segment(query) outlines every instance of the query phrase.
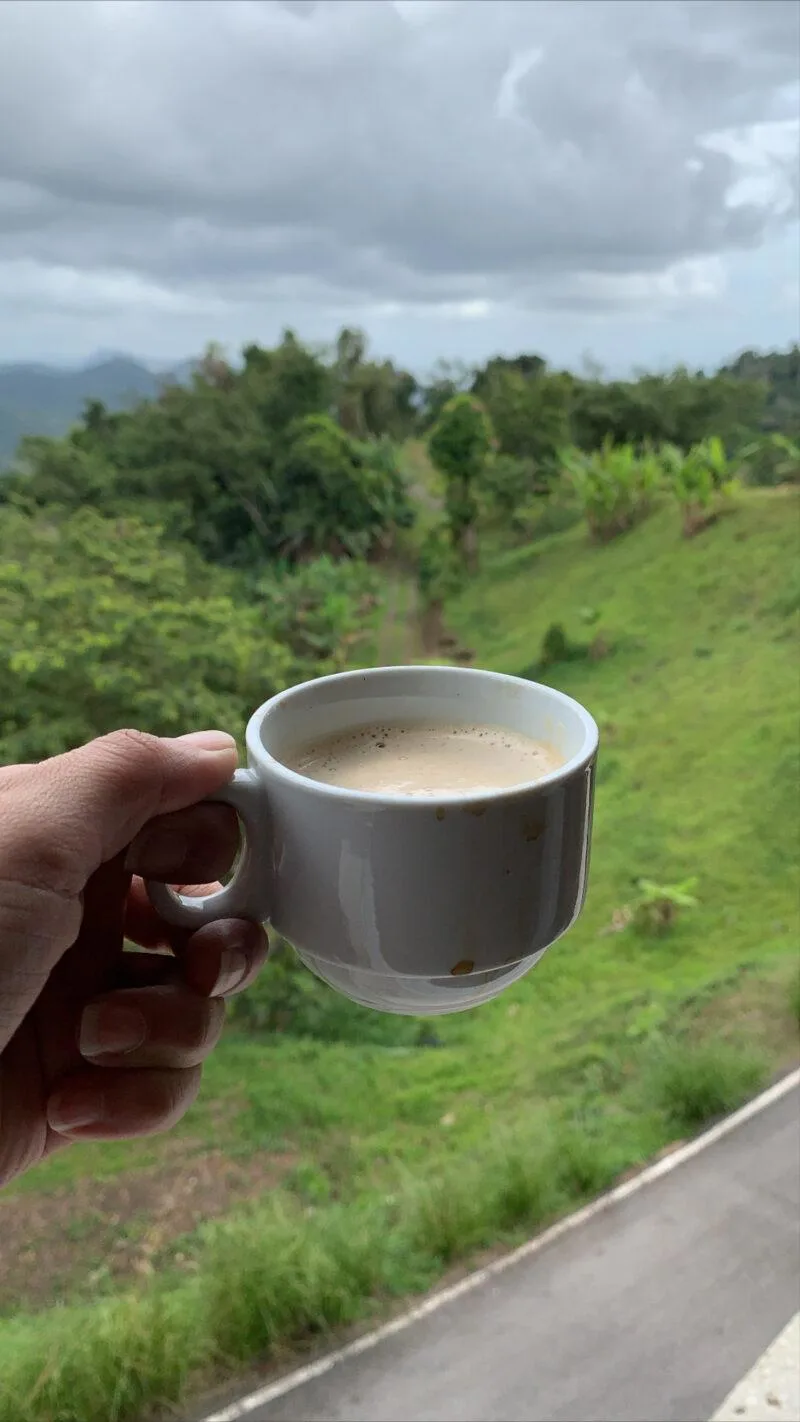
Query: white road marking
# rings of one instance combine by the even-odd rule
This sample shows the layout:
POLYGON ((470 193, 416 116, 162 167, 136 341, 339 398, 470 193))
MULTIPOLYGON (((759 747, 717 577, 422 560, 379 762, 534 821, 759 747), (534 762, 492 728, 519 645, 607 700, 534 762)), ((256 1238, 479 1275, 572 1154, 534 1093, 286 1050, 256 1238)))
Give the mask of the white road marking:
POLYGON ((800 1422, 800 1313, 798 1313, 778 1336, 749 1372, 734 1388, 714 1415, 711 1422, 800 1422))
MULTIPOLYGON (((650 1184, 662 1178, 770 1106, 800 1085, 800 1067, 699 1136, 648 1166, 634 1176, 558 1222, 514 1251, 467 1276, 453 1285, 438 1291, 390 1322, 260 1388, 206 1417, 202 1422, 238 1422, 257 1409, 322 1376, 343 1362, 361 1355, 521 1262, 530 1258, 563 1235, 579 1227, 650 1184)), ((773 1411, 774 1422, 784 1422, 784 1416, 773 1411)))

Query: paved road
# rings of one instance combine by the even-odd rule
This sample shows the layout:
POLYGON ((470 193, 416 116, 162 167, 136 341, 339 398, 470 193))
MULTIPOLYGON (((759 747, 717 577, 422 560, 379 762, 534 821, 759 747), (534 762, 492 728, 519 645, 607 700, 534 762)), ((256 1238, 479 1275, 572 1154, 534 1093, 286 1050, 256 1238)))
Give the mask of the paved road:
POLYGON ((250 1422, 534 1422, 705 1422, 797 1311, 800 1270, 800 1091, 796 1089, 668 1174, 472 1291, 357 1357, 348 1359, 321 1376, 247 1413, 250 1422))

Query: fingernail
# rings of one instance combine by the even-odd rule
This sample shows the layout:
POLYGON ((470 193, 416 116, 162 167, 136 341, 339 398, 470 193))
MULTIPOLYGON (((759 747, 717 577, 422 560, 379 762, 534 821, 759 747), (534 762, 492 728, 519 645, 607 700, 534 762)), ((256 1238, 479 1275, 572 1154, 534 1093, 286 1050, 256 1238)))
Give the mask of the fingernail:
POLYGON ((236 739, 224 731, 213 729, 187 733, 176 738, 178 741, 193 745, 198 748, 216 752, 236 750, 236 739))
POLYGON ((103 1095, 93 1086, 84 1084, 78 1086, 68 1087, 52 1096, 47 1105, 47 1120, 51 1128, 59 1134, 66 1134, 101 1121, 105 1114, 105 1105, 103 1095))
POLYGON ((219 973, 211 996, 216 997, 224 996, 236 989, 243 979, 249 969, 249 964, 245 955, 237 949, 232 947, 226 947, 221 952, 219 973))
POLYGON ((143 829, 133 840, 126 855, 126 870, 144 876, 179 876, 189 852, 188 838, 180 831, 163 827, 154 826, 143 829))
POLYGON ((145 1019, 139 1010, 130 1006, 107 1002, 87 1005, 82 1014, 79 1035, 79 1049, 82 1055, 89 1058, 108 1053, 123 1054, 134 1050, 144 1042, 147 1032, 145 1019))

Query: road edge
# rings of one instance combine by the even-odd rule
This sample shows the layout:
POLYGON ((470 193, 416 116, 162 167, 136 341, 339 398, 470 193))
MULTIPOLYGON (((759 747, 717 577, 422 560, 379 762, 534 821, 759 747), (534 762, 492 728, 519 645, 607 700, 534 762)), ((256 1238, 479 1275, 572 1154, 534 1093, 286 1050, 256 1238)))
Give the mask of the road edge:
POLYGON ((750 1101, 697 1136, 647 1165, 634 1175, 558 1221, 514 1250, 470 1273, 450 1286, 432 1292, 420 1303, 375 1329, 307 1364, 301 1366, 216 1411, 205 1415, 200 1422, 240 1422, 256 1409, 322 1376, 340 1364, 368 1351, 490 1280, 546 1248, 553 1242, 673 1171, 784 1097, 800 1085, 800 1067, 791 1071, 750 1101))

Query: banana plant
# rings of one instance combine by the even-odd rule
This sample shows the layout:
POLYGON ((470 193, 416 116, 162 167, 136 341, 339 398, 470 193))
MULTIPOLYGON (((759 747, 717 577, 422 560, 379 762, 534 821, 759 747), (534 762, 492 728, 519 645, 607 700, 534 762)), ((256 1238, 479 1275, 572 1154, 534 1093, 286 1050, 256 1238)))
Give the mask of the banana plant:
POLYGON ((663 885, 644 879, 639 881, 637 898, 629 907, 629 921, 632 927, 645 934, 660 935, 669 932, 680 912, 698 908, 698 900, 694 892, 699 881, 695 878, 690 878, 677 885, 663 885))
POLYGON ((691 537, 705 527, 716 517, 719 501, 732 493, 736 484, 733 466, 728 458, 722 441, 716 435, 693 446, 681 459, 670 453, 669 464, 671 486, 682 512, 684 536, 691 537))
POLYGON ((561 462, 573 490, 582 508, 593 536, 604 541, 629 528, 647 511, 652 498, 662 481, 662 467, 655 451, 647 449, 640 453, 632 444, 616 445, 607 437, 600 450, 588 454, 573 448, 562 452, 561 462))

